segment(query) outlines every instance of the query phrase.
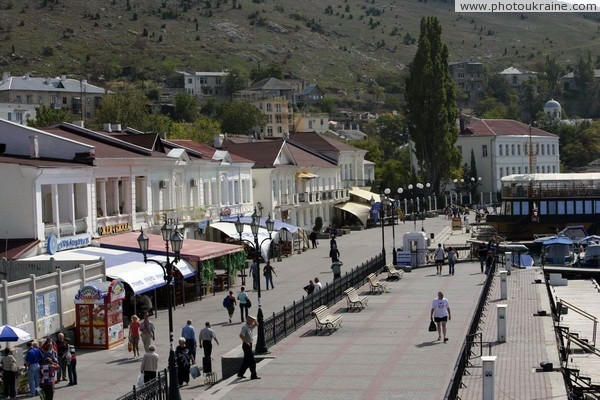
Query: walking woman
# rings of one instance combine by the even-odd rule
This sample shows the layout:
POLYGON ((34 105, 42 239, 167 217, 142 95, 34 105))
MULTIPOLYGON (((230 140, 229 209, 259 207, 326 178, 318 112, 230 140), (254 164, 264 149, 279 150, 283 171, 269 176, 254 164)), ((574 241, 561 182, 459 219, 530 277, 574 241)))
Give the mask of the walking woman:
POLYGON ((182 337, 179 339, 179 343, 176 349, 176 358, 178 370, 178 380, 179 386, 188 385, 190 378, 190 368, 191 362, 190 358, 189 351, 186 346, 186 339, 182 337))
POLYGON ((446 322, 451 320, 451 313, 448 301, 444 296, 442 292, 438 292, 438 297, 433 300, 432 304, 431 313, 431 317, 437 325, 438 336, 438 340, 441 340, 443 334, 443 342, 449 341, 446 335, 446 322))
POLYGON ((133 358, 137 358, 140 354, 139 350, 140 332, 140 327, 139 318, 137 315, 133 315, 131 318, 132 321, 129 327, 129 341, 131 342, 133 354, 133 358))
POLYGON ((233 296, 233 291, 229 291, 227 298, 229 299, 227 304, 228 304, 226 308, 228 312, 229 322, 231 324, 232 320, 235 310, 237 302, 237 301, 234 295, 233 296))
POLYGON ((3 373, 4 399, 17 399, 17 391, 16 380, 19 369, 18 365, 16 360, 12 354, 12 348, 6 347, 3 352, 2 364, 3 368, 3 373))

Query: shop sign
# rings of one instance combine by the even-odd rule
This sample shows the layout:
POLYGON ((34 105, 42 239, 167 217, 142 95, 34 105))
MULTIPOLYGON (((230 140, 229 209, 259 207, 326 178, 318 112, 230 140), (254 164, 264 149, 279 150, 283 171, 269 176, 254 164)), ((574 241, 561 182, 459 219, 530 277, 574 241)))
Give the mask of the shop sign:
POLYGON ((224 216, 230 216, 232 211, 230 208, 223 208, 221 214, 224 216))
POLYGON ((117 300, 124 299, 126 294, 124 285, 123 284, 120 280, 116 280, 112 282, 111 287, 111 301, 113 301, 117 300))
POLYGON ((59 251, 62 251, 82 247, 89 246, 91 243, 91 235, 87 234, 80 235, 63 238, 57 238, 53 234, 49 236, 47 244, 47 252, 52 255, 59 251))
POLYGON ((104 302, 105 294, 100 290, 93 286, 85 286, 81 288, 75 296, 75 300, 79 303, 88 304, 95 304, 93 303, 103 304, 104 302))
POLYGON ((131 231, 131 228, 130 223, 121 223, 123 224, 118 224, 100 227, 98 227, 98 234, 102 236, 114 234, 123 232, 127 232, 131 231))

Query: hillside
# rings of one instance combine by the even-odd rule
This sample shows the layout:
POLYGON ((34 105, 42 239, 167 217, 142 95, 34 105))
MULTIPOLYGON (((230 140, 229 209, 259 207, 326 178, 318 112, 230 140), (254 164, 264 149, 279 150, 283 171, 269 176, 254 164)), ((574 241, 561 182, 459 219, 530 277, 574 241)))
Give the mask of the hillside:
POLYGON ((258 65, 279 64, 296 76, 321 85, 326 91, 348 93, 386 74, 396 74, 410 62, 417 48, 412 39, 418 39, 420 17, 428 15, 438 16, 443 25, 445 42, 450 47, 451 61, 474 57, 498 69, 514 64, 531 68, 549 52, 557 55, 564 65, 574 61, 581 50, 590 49, 594 55, 600 54, 600 28, 598 23, 580 14, 456 14, 452 3, 410 0, 236 0, 212 0, 204 1, 182 0, 40 0, 24 2, 0 0, 0 69, 16 75, 31 72, 37 76, 71 74, 76 77, 87 77, 98 84, 123 74, 136 78, 161 79, 176 70, 220 70, 235 66, 248 70, 258 65))

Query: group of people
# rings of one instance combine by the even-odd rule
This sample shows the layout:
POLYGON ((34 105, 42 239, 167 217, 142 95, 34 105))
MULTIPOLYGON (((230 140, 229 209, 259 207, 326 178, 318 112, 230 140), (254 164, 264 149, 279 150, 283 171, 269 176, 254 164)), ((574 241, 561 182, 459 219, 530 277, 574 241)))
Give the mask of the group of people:
MULTIPOLYGON (((272 289, 274 289, 273 279, 273 275, 277 276, 277 275, 273 267, 268 260, 263 268, 263 275, 265 278, 265 284, 266 290, 269 290, 269 283, 272 289)), ((258 290, 260 285, 259 280, 260 279, 259 272, 259 265, 255 262, 250 266, 251 274, 253 281, 253 290, 258 290)))
POLYGON ((450 246, 447 251, 444 248, 440 242, 434 253, 434 256, 436 268, 436 275, 442 275, 442 268, 444 264, 445 259, 449 260, 448 261, 449 269, 449 275, 454 275, 455 271, 455 265, 458 258, 458 253, 456 249, 450 246))
MULTIPOLYGON (((27 348, 24 356, 25 366, 27 373, 30 396, 38 396, 38 390, 43 392, 45 399, 53 399, 56 382, 68 380, 68 386, 77 385, 77 373, 76 369, 77 359, 74 346, 70 346, 70 342, 61 331, 57 336, 57 340, 47 337, 41 347, 37 341, 31 341, 27 343, 27 348)), ((2 363, 4 391, 4 397, 9 399, 17 397, 17 382, 21 369, 18 365, 11 348, 7 347, 3 351, 2 363)))

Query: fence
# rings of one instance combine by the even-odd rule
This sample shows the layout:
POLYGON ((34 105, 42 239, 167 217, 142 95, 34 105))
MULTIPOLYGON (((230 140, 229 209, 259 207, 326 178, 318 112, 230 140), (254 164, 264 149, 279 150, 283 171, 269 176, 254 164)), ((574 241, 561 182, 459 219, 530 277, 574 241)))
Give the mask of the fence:
POLYGON ((159 371, 156 378, 149 382, 138 388, 134 385, 132 391, 118 398, 117 400, 167 400, 168 398, 169 388, 167 380, 167 368, 162 371, 159 371))
MULTIPOLYGON (((454 373, 445 395, 444 399, 450 400, 454 400, 458 398, 458 392, 461 386, 462 377, 465 373, 466 368, 470 366, 469 360, 473 350, 473 346, 477 344, 477 339, 481 340, 477 333, 477 330, 481 320, 485 307, 487 303, 495 272, 499 264, 504 264, 504 255, 496 255, 496 259, 487 275, 486 280, 479 298, 476 309, 473 315, 465 341, 464 341, 457 361, 454 369, 454 373)), ((487 350, 491 352, 491 347, 487 350)), ((483 346, 481 342, 478 345, 483 346)))
POLYGON ((322 305, 330 307, 342 299, 344 290, 364 284, 367 276, 372 273, 378 273, 384 268, 384 262, 383 255, 379 255, 346 273, 340 278, 327 285, 320 291, 307 296, 303 296, 301 300, 288 307, 284 307, 279 313, 275 313, 264 321, 265 341, 267 346, 271 346, 285 338, 312 319, 311 311, 322 305))

